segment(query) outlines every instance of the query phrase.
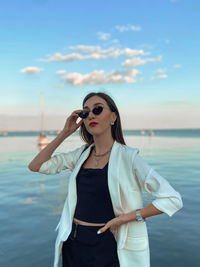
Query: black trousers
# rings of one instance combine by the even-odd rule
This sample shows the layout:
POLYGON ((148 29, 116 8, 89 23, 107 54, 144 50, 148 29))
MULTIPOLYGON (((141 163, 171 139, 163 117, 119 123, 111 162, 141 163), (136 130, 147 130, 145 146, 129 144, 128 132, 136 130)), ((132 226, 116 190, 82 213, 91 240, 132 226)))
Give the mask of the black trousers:
POLYGON ((117 253, 117 243, 114 236, 108 228, 104 233, 97 234, 98 229, 102 228, 104 226, 89 226, 81 225, 76 222, 72 222, 72 230, 67 240, 63 242, 62 253, 62 266, 65 267, 120 267, 119 261, 117 253))

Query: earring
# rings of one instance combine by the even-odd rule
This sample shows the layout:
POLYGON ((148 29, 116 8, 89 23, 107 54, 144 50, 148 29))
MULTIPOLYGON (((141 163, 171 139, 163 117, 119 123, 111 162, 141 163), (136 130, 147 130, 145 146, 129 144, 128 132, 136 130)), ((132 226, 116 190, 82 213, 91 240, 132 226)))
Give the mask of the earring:
POLYGON ((114 125, 114 122, 112 120, 110 124, 113 125, 114 125))

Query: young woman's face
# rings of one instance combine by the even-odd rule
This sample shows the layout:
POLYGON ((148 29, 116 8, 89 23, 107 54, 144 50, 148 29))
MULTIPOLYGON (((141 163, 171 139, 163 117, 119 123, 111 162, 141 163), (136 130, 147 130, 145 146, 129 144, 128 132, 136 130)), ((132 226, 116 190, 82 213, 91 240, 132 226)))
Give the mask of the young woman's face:
POLYGON ((111 112, 109 107, 104 99, 98 96, 91 96, 84 104, 83 109, 89 111, 90 111, 88 117, 82 120, 88 132, 92 135, 98 135, 107 130, 110 130, 111 126, 110 123, 111 121, 115 121, 116 117, 116 116, 115 112, 111 112), (103 109, 101 113, 97 115, 92 112, 92 111, 95 107, 99 107, 99 106, 103 107, 103 109), (98 124, 92 125, 89 124, 93 122, 95 122, 98 124))

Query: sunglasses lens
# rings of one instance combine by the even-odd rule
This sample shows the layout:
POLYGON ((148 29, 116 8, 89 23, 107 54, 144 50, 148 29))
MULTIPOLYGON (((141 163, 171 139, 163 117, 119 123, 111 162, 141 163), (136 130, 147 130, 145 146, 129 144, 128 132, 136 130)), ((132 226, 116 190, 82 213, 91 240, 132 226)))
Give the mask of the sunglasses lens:
POLYGON ((100 114, 102 112, 103 108, 104 107, 100 106, 98 107, 97 107, 93 109, 93 113, 96 115, 100 114))
MULTIPOLYGON (((80 118, 84 119, 88 117, 89 113, 89 111, 85 110, 81 111, 78 115, 80 118)), ((96 115, 97 115, 101 113, 103 109, 104 108, 100 106, 95 108, 91 111, 95 114, 96 115)))
POLYGON ((82 111, 78 114, 80 118, 84 119, 87 118, 87 117, 89 113, 88 111, 84 110, 82 111))

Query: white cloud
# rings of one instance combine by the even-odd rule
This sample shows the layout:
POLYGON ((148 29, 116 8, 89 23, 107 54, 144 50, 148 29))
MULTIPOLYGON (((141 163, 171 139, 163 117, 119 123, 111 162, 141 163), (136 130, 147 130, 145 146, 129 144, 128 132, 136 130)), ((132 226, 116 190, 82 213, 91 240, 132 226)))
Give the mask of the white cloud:
POLYGON ((127 48, 123 49, 119 49, 114 47, 110 47, 106 49, 103 49, 99 46, 91 46, 79 45, 77 46, 70 46, 70 49, 72 49, 76 51, 75 53, 69 54, 64 55, 60 53, 56 53, 52 56, 50 56, 46 59, 41 59, 41 61, 54 62, 67 62, 77 60, 83 60, 92 59, 96 60, 99 59, 116 58, 122 55, 126 57, 132 57, 138 55, 144 55, 144 56, 149 54, 148 52, 144 52, 144 50, 140 49, 136 50, 136 49, 127 48))
POLYGON ((62 74, 66 73, 66 70, 59 70, 55 72, 57 73, 55 74, 62 74))
POLYGON ((111 35, 108 33, 101 32, 97 32, 98 38, 101 40, 108 40, 109 39, 111 35))
POLYGON ((152 49, 154 48, 154 45, 145 43, 141 44, 140 45, 141 48, 152 49))
POLYGON ((77 60, 81 60, 83 57, 83 56, 77 53, 67 54, 69 55, 63 55, 60 53, 55 53, 54 55, 49 57, 46 59, 40 59, 40 61, 55 62, 65 62, 77 60))
POLYGON ((119 32, 132 31, 141 31, 141 27, 140 26, 136 26, 129 24, 125 25, 118 26, 120 25, 115 26, 115 27, 119 32))
POLYGON ((109 56, 105 55, 104 55, 100 53, 95 53, 88 55, 83 58, 84 59, 96 59, 94 60, 101 59, 105 59, 109 56))
POLYGON ((82 53, 97 53, 101 51, 101 47, 99 46, 92 46, 82 45, 79 45, 75 46, 71 46, 68 48, 75 50, 76 50, 82 53))
POLYGON ((118 39, 114 39, 110 41, 113 43, 118 43, 120 41, 118 39))
POLYGON ((157 69, 153 72, 156 73, 164 73, 166 71, 163 69, 157 69))
POLYGON ((20 72, 29 74, 33 74, 38 73, 44 71, 44 70, 45 69, 36 67, 32 66, 29 66, 31 67, 27 67, 25 68, 20 70, 20 72))
POLYGON ((131 59, 124 60, 126 61, 122 63, 122 66, 127 67, 134 67, 138 65, 141 65, 146 63, 145 60, 138 57, 131 59))
POLYGON ((138 55, 147 55, 150 53, 148 52, 143 52, 145 51, 141 49, 139 50, 132 49, 128 48, 124 48, 126 49, 121 50, 121 54, 125 55, 127 57, 132 57, 138 55))
POLYGON ((96 84, 121 83, 132 83, 136 82, 136 77, 139 72, 138 70, 134 69, 130 70, 128 70, 122 71, 123 70, 117 71, 112 71, 109 73, 104 73, 104 70, 96 70, 90 73, 86 74, 74 73, 70 73, 62 77, 62 80, 64 80, 69 83, 70 83, 75 86, 82 86, 88 84, 96 84))
POLYGON ((163 73, 164 74, 162 74, 155 76, 151 77, 151 80, 160 79, 165 79, 169 76, 168 75, 163 73))
POLYGON ((114 52, 116 51, 120 51, 120 50, 113 47, 110 47, 106 49, 103 49, 99 46, 91 46, 80 45, 76 46, 71 47, 73 46, 70 47, 70 48, 82 53, 86 54, 91 53, 91 54, 93 53, 97 53, 103 55, 109 55, 109 54, 114 52))
POLYGON ((162 56, 158 56, 157 58, 152 58, 142 59, 139 57, 137 57, 130 59, 125 60, 122 64, 122 66, 127 67, 134 67, 138 65, 143 65, 149 62, 158 62, 162 60, 162 56))
POLYGON ((165 79, 169 76, 166 74, 161 74, 157 76, 157 79, 165 79))
POLYGON ((172 67, 177 68, 182 68, 182 65, 180 64, 176 64, 172 67))

